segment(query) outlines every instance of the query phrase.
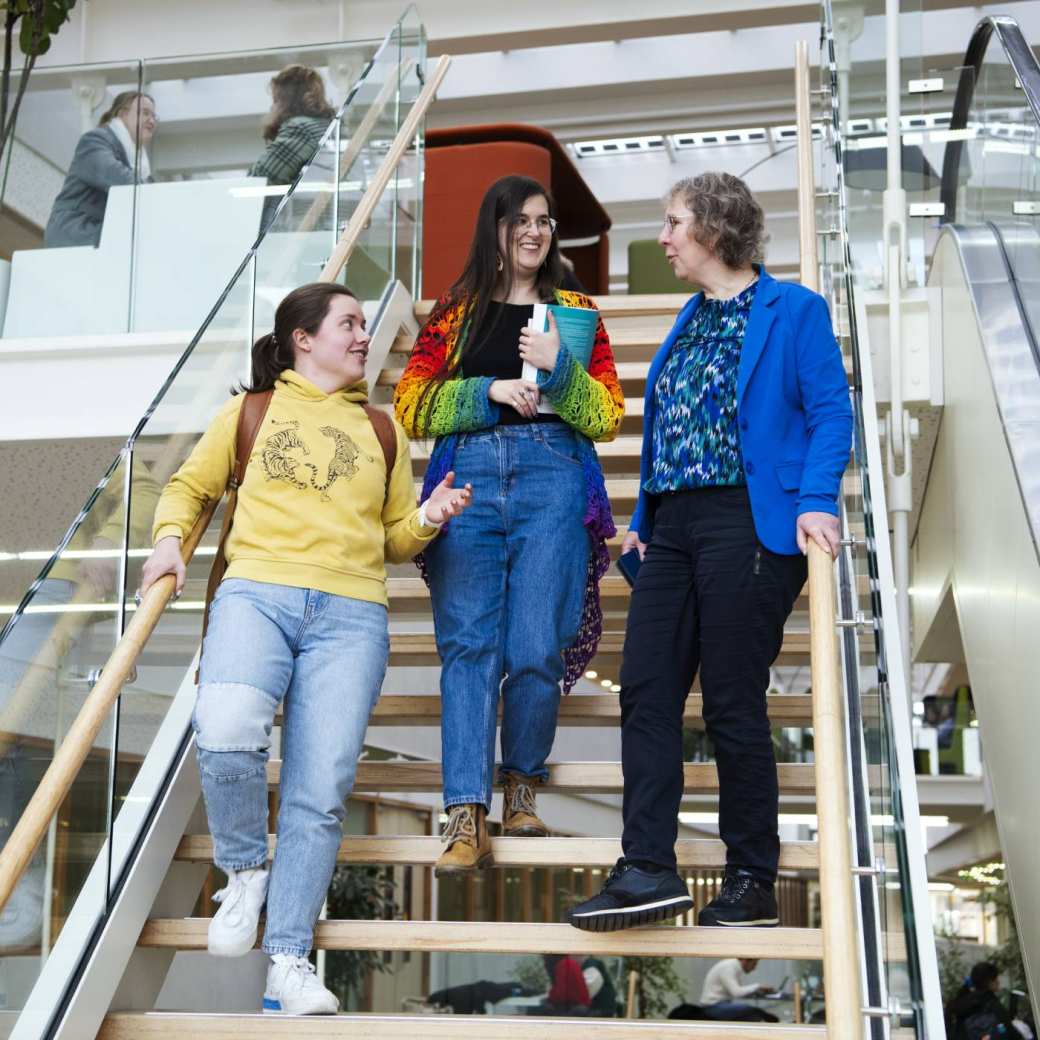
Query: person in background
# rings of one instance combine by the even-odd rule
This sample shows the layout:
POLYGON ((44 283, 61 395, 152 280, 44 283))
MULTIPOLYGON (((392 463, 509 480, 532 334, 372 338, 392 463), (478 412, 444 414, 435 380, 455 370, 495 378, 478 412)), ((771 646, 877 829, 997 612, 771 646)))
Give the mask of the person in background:
POLYGON ((551 982, 550 990, 546 999, 546 1011, 551 1015, 584 1016, 589 1013, 591 998, 579 963, 573 956, 545 954, 542 959, 551 982))
POLYGON ((109 189, 114 186, 149 182, 152 178, 149 158, 145 149, 152 139, 158 122, 154 101, 150 95, 136 91, 127 91, 118 94, 102 117, 98 127, 82 135, 78 142, 63 185, 53 205, 44 233, 44 247, 95 246, 99 245, 109 189))
POLYGON ((539 302, 595 311, 591 298, 559 289, 562 275, 552 198, 543 186, 529 177, 506 176, 492 184, 481 201, 469 257, 455 285, 437 301, 417 340, 394 396, 397 416, 411 437, 436 437, 424 482, 424 497, 448 469, 473 485, 475 504, 425 552, 441 675, 444 802, 449 818, 442 837, 446 848, 435 866, 438 876, 487 868, 493 857, 485 820, 492 800, 498 703, 502 702, 503 833, 507 836, 545 836, 549 830, 537 814, 535 790, 548 776, 546 761, 554 742, 561 691, 572 688, 595 651, 603 623, 597 584, 609 563, 606 541, 615 531, 594 441, 611 441, 622 421, 624 402, 607 333, 597 316, 588 369, 561 343, 558 328, 540 334, 527 327, 539 302), (536 381, 521 378, 525 360, 539 371, 536 381), (539 412, 543 399, 555 410, 539 412))
POLYGON ((808 542, 836 556, 840 540, 838 497, 851 446, 853 421, 847 379, 825 299, 801 285, 774 281, 763 265, 764 211, 743 181, 727 173, 706 173, 679 181, 669 193, 659 241, 678 279, 704 288, 687 302, 651 364, 646 385, 639 498, 621 551, 636 550, 643 561, 631 595, 620 679, 623 775, 623 853, 600 894, 568 911, 574 926, 599 931, 638 926, 677 916, 694 906, 676 866, 678 812, 683 793, 683 710, 695 677, 700 674, 705 728, 714 748, 719 782, 719 833, 726 846, 726 872, 718 895, 698 913, 698 925, 770 927, 780 923, 774 888, 779 859, 777 770, 766 697, 771 665, 781 650, 787 618, 806 579, 808 542))
POLYGON ((1002 1036, 1012 1038, 1020 1035, 1008 1010, 1001 1002, 997 994, 1000 987, 999 970, 992 962, 982 961, 973 966, 968 979, 946 1008, 948 1034, 951 1040, 984 1040, 988 1037, 994 1040, 1002 1036))
MULTIPOLYGON (((336 112, 327 99, 321 75, 312 67, 296 64, 287 66, 271 79, 269 86, 272 97, 272 107, 263 128, 263 138, 268 143, 265 150, 249 169, 248 175, 266 178, 268 185, 288 185, 293 183, 305 165, 310 162, 336 112)), ((271 196, 265 199, 262 221, 263 228, 269 224, 281 200, 281 196, 271 196)))
POLYGON ((730 958, 718 962, 709 970, 703 985, 701 999, 702 1010, 709 1019, 721 1021, 745 1021, 778 1022, 776 1016, 743 1002, 744 998, 763 995, 772 992, 772 986, 745 981, 746 976, 756 969, 759 960, 750 958, 730 958))
POLYGON ((596 1017, 618 1017, 617 993, 610 973, 603 960, 589 955, 582 963, 582 972, 590 997, 589 1015, 596 1017))

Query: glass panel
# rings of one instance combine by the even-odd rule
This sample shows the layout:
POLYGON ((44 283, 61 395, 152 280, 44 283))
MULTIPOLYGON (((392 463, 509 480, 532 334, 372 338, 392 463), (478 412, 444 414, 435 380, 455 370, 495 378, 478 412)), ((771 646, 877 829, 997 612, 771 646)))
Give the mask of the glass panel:
MULTIPOLYGON (((125 506, 126 456, 119 456, 81 514, 62 549, 48 563, 18 607, 4 606, 6 624, 0 634, 0 846, 7 841, 120 636, 125 558, 125 506)), ((78 775, 0 917, 0 1007, 8 1011, 21 1010, 78 897, 77 928, 103 912, 105 906, 104 859, 98 860, 109 828, 113 774, 113 725, 111 716, 105 721, 78 775)))
MULTIPOLYGON (((837 230, 822 243, 823 290, 828 296, 851 377, 855 425, 852 461, 843 484, 845 536, 856 541, 840 560, 842 616, 863 615, 863 626, 843 630, 842 643, 850 732, 856 864, 866 867, 883 862, 882 875, 858 881, 859 910, 864 937, 865 996, 873 1007, 898 1001, 901 1013, 891 1022, 925 1035, 920 958, 916 945, 915 906, 908 868, 901 783, 913 783, 913 777, 901 777, 896 757, 893 711, 908 711, 901 697, 890 696, 885 628, 895 620, 884 616, 879 589, 878 540, 887 538, 887 527, 875 531, 869 453, 878 444, 877 417, 865 410, 864 387, 873 410, 873 377, 862 354, 856 320, 856 293, 883 285, 881 193, 885 185, 885 148, 868 157, 849 143, 884 144, 883 67, 861 69, 856 62, 858 33, 838 3, 833 5, 834 31, 831 35, 832 4, 824 2, 823 82, 842 101, 835 107, 830 148, 820 155, 818 225, 837 230), (867 107, 849 111, 850 97, 871 99, 867 107)), ((902 160, 909 201, 938 201, 938 185, 930 170, 940 175, 944 140, 933 132, 943 129, 942 110, 952 110, 951 98, 941 93, 903 98, 902 160)), ((917 282, 922 285, 934 227, 920 221, 909 228, 908 256, 917 282)), ((920 61, 919 6, 904 38, 904 81, 923 77, 920 61)), ((887 1036, 889 1022, 877 1018, 870 1022, 871 1037, 887 1036)))
POLYGON ((1040 244, 1040 124, 996 34, 991 38, 976 80, 967 122, 973 133, 969 152, 970 168, 961 170, 965 180, 965 216, 957 219, 992 222, 1001 237, 1010 264, 1020 288, 1020 297, 1035 338, 1040 329, 1040 299, 1037 292, 1040 275, 1036 267, 1040 244))
MULTIPOLYGON (((883 212, 882 197, 887 184, 887 126, 885 85, 884 38, 884 4, 877 0, 866 5, 837 0, 833 4, 835 62, 840 125, 843 133, 849 228, 853 254, 863 289, 879 289, 884 285, 883 212)), ((908 205, 940 201, 942 145, 929 143, 929 128, 942 125, 952 109, 939 93, 911 91, 909 86, 932 75, 922 62, 924 23, 922 0, 900 4, 900 120, 902 184, 908 205)), ((936 216, 912 216, 907 225, 908 282, 923 287, 939 221, 936 216)))
MULTIPOLYGON (((348 97, 345 111, 318 121, 298 149, 295 170, 234 181, 221 156, 211 154, 208 180, 178 169, 173 127, 168 132, 168 149, 153 152, 153 172, 167 173, 170 183, 148 185, 146 190, 178 197, 206 234, 191 237, 152 225, 140 192, 129 205, 142 238, 123 242, 122 322, 96 331, 160 330, 166 358, 179 358, 129 442, 80 516, 70 538, 16 610, 14 605, 42 554, 30 519, 8 532, 0 577, 6 624, 0 638, 0 840, 6 839, 133 611, 123 591, 136 589, 150 548, 155 506, 161 489, 192 448, 234 386, 249 377, 250 350, 258 325, 269 329, 274 308, 286 291, 319 275, 350 209, 340 213, 338 157, 347 153, 351 167, 364 159, 369 177, 418 92, 417 62, 425 41, 412 9, 413 28, 401 29, 377 51, 386 77, 373 85, 372 43, 247 56, 213 88, 224 105, 245 88, 261 90, 273 72, 290 62, 310 64, 331 83, 330 98, 348 97), (160 254, 168 271, 172 238, 192 243, 179 268, 193 268, 180 312, 146 292, 144 269, 160 254), (363 97, 374 98, 385 84, 387 110, 362 126, 363 97), (213 261, 203 272, 196 261, 209 252, 213 261), (266 238, 256 239, 262 220, 269 225, 266 238), (397 69, 403 60, 409 68, 399 82, 397 69), (339 135, 344 124, 354 131, 346 140, 339 135)), ((191 700, 206 582, 222 520, 219 507, 190 565, 184 595, 164 612, 93 751, 0 920, 0 1009, 19 1010, 78 895, 77 919, 89 927, 92 915, 101 915, 174 751, 167 737, 183 738, 187 723, 169 709, 191 700), (166 755, 161 773, 146 768, 166 755)), ((147 87, 171 114, 170 123, 213 116, 210 91, 193 103, 192 63, 206 59, 150 63, 147 87)), ((414 159, 407 206, 396 200, 403 184, 391 180, 366 247, 381 273, 376 295, 394 270, 398 205, 417 221, 420 175, 414 159)), ((64 70, 45 70, 33 125, 64 127, 57 82, 68 95, 74 81, 61 79, 64 70)), ((44 142, 55 155, 76 145, 52 132, 44 142)), ((400 881, 418 898, 417 878, 400 870, 400 881)), ((133 86, 140 90, 143 71, 135 64, 133 86)), ((79 321, 76 333, 95 330, 79 321)))
POLYGON ((150 178, 148 147, 138 150, 136 140, 149 141, 153 127, 151 100, 136 97, 142 89, 142 66, 138 61, 112 65, 83 65, 35 70, 24 98, 7 176, 6 204, 46 230, 42 237, 26 233, 23 247, 15 250, 10 263, 0 265, 8 284, 2 317, 4 338, 46 337, 122 333, 132 330, 136 226, 141 217, 139 185, 150 178))
MULTIPOLYGON (((346 227, 380 168, 422 87, 420 75, 425 63, 425 35, 413 9, 409 10, 391 35, 387 46, 377 57, 358 101, 344 116, 340 132, 341 150, 338 215, 341 228, 346 227)), ((398 165, 358 240, 345 272, 346 283, 364 300, 374 304, 394 279, 402 281, 409 290, 414 287, 418 265, 417 240, 421 189, 419 137, 415 139, 398 165)))

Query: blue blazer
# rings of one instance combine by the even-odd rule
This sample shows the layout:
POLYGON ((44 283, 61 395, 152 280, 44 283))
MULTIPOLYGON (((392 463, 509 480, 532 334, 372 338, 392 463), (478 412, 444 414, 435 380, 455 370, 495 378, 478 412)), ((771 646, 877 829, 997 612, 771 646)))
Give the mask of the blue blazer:
MULTIPOLYGON (((744 468, 757 538, 767 549, 780 554, 797 554, 796 517, 803 512, 818 511, 837 515, 841 477, 849 459, 853 421, 847 378, 824 298, 801 285, 776 282, 762 266, 743 341, 738 369, 737 412, 744 468)), ((688 301, 652 362, 646 384, 639 497, 631 525, 643 542, 650 542, 659 497, 643 490, 652 468, 656 382, 673 345, 699 307, 704 295, 699 292, 688 301)))

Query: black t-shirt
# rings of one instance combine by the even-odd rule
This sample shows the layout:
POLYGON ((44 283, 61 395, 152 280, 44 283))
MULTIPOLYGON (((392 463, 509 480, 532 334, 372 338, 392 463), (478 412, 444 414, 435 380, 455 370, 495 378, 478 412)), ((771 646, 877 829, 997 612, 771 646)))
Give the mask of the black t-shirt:
MULTIPOLYGON (((532 318, 532 304, 513 304, 490 301, 484 322, 473 341, 478 344, 476 351, 467 351, 463 359, 462 374, 463 378, 488 376, 498 379, 521 379, 523 363, 519 355, 519 334, 532 318)), ((556 414, 539 415, 531 421, 508 405, 500 405, 499 425, 523 424, 530 422, 562 422, 556 414)))

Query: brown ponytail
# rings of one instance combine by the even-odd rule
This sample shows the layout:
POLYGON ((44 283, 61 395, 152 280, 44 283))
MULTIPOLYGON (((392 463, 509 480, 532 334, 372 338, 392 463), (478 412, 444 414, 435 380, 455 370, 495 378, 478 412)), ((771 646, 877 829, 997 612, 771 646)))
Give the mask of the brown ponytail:
POLYGON ((262 392, 272 389, 281 372, 293 367, 295 359, 293 333, 299 329, 311 335, 315 334, 326 316, 333 297, 343 295, 356 299, 357 295, 344 285, 333 283, 311 283, 293 290, 281 302, 276 310, 274 331, 261 336, 253 345, 251 353, 251 383, 240 388, 244 392, 262 392))

